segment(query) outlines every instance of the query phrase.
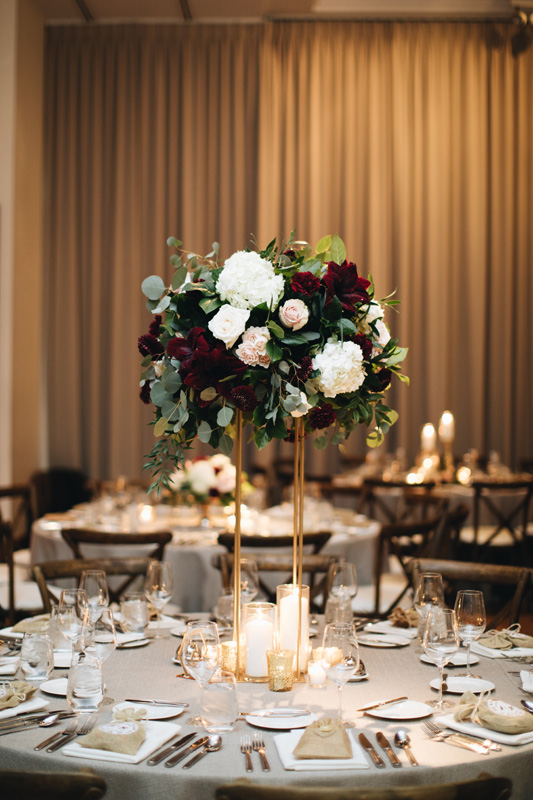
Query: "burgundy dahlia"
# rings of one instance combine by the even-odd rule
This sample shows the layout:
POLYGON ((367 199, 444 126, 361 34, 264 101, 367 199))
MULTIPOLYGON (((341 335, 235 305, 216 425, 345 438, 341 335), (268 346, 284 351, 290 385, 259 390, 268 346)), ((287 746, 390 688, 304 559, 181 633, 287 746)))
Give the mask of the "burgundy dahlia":
POLYGON ((230 394, 230 397, 238 410, 245 411, 253 411, 257 406, 259 401, 255 393, 251 387, 243 385, 233 388, 230 394))
POLYGON ((363 357, 365 361, 369 360, 372 354, 373 345, 370 339, 363 334, 360 333, 352 337, 352 341, 360 346, 363 353, 363 357))
POLYGON ((144 334, 138 338, 138 348, 141 355, 145 356, 150 355, 155 356, 163 353, 164 349, 158 339, 153 334, 144 334))
POLYGON ((331 404, 327 403, 320 406, 316 406, 309 411, 309 423, 311 428, 320 430, 328 427, 336 421, 336 414, 331 404))
POLYGON ((142 386, 139 393, 139 396, 142 402, 146 404, 150 404, 150 391, 151 391, 149 382, 147 380, 142 386))
POLYGON ((161 325, 162 319, 162 315, 156 315, 151 323, 149 327, 149 333, 154 336, 158 336, 160 331, 159 330, 161 325))
POLYGON ((294 275, 291 282, 291 288, 294 292, 309 296, 317 292, 320 286, 320 279, 308 270, 304 272, 299 272, 294 275))
POLYGON ((392 375, 391 371, 387 368, 381 368, 376 374, 377 379, 378 378, 379 382, 379 386, 378 391, 383 391, 390 385, 392 375))
POLYGON ((175 337, 170 340, 167 345, 167 353, 171 358, 175 358, 181 361, 181 369, 189 369, 198 351, 206 352, 210 349, 205 337, 205 329, 198 327, 194 327, 188 332, 187 337, 175 337))
POLYGON ((370 285, 370 281, 359 276, 356 265, 350 262, 344 261, 342 266, 332 261, 328 263, 328 270, 323 279, 326 289, 326 305, 330 303, 334 297, 338 297, 343 308, 349 312, 355 312, 355 304, 368 303, 370 300, 367 290, 370 285))
POLYGON ((304 356, 301 360, 300 365, 296 372, 297 378, 302 382, 306 381, 313 369, 312 358, 308 356, 304 356))

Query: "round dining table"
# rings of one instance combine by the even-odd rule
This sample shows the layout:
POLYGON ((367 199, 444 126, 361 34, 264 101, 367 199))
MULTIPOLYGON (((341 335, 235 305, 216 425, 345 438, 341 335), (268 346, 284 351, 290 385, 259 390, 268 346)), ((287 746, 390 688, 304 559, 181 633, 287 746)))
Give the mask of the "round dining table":
MULTIPOLYGON (((260 784, 364 788, 436 784, 474 778, 481 773, 512 778, 514 800, 530 800, 533 784, 533 743, 517 746, 502 745, 501 751, 482 754, 428 738, 422 727, 427 718, 395 720, 363 714, 359 709, 385 699, 406 696, 411 701, 424 703, 437 695, 429 683, 437 677, 437 667, 422 661, 417 639, 404 646, 392 647, 359 647, 368 678, 344 686, 343 709, 345 719, 354 721, 355 748, 360 748, 356 737, 363 731, 385 761, 385 768, 377 768, 363 750, 357 750, 358 769, 335 769, 333 760, 317 771, 284 769, 276 746, 287 733, 268 720, 260 729, 239 718, 231 732, 222 734, 222 749, 208 755, 187 771, 180 764, 170 769, 162 762, 153 767, 146 763, 128 764, 98 759, 89 753, 89 759, 70 756, 61 749, 53 753, 35 751, 34 747, 50 734, 50 730, 32 729, 0 736, 0 763, 4 769, 64 771, 90 767, 107 781, 106 800, 182 800, 213 800, 217 787, 244 778, 260 784), (404 752, 393 746, 401 762, 401 768, 394 768, 377 743, 376 734, 381 730, 391 743, 398 728, 407 730, 419 766, 411 766, 404 752), (258 753, 252 752, 253 773, 246 773, 240 737, 260 732, 264 739, 270 772, 262 771, 258 753)), ((197 730, 187 724, 187 719, 200 711, 200 686, 194 681, 177 675, 182 670, 173 660, 181 639, 167 632, 167 637, 155 640, 143 647, 115 651, 103 665, 106 695, 115 701, 100 708, 98 724, 111 718, 114 704, 133 698, 185 702, 190 705, 183 713, 160 724, 174 725, 173 735, 182 735, 197 730)), ((334 717, 337 706, 337 687, 313 688, 303 680, 287 692, 272 692, 265 683, 237 683, 240 711, 249 712, 277 707, 308 709, 320 717, 334 717)), ((517 706, 523 696, 517 671, 525 666, 506 658, 481 658, 475 665, 475 672, 495 685, 490 695, 517 706)), ((48 699, 52 709, 67 707, 66 698, 46 695, 39 689, 37 696, 48 699)), ((465 668, 447 668, 448 676, 459 675, 465 668)), ((458 694, 447 697, 457 702, 458 694)), ((55 670, 57 676, 65 674, 63 670, 55 670)), ((314 643, 320 644, 320 633, 314 643)))
MULTIPOLYGON (((223 515, 214 518, 209 526, 202 527, 188 509, 165 506, 151 508, 152 516, 146 522, 135 520, 136 529, 146 531, 151 529, 170 530, 174 537, 165 550, 165 560, 172 565, 174 584, 172 603, 184 612, 209 612, 215 607, 221 590, 221 575, 213 564, 213 557, 227 551, 216 542, 219 530, 226 530, 227 523, 223 515)), ((328 504, 311 502, 308 507, 308 530, 331 530, 332 536, 320 554, 338 556, 356 564, 359 585, 372 584, 377 539, 381 524, 347 509, 336 510, 328 504)), ((120 531, 131 531, 132 517, 125 511, 104 517, 87 514, 92 509, 82 508, 61 514, 51 514, 33 522, 31 539, 31 563, 73 558, 72 552, 62 537, 61 529, 67 527, 94 527, 101 530, 120 531)), ((259 515, 247 514, 244 529, 268 538, 269 533, 292 534, 292 507, 288 504, 273 508, 259 515)), ((149 547, 116 545, 88 545, 82 547, 84 555, 88 558, 142 556, 149 547)), ((263 555, 280 551, 262 550, 263 555)), ((292 547, 285 552, 292 554, 292 547)))

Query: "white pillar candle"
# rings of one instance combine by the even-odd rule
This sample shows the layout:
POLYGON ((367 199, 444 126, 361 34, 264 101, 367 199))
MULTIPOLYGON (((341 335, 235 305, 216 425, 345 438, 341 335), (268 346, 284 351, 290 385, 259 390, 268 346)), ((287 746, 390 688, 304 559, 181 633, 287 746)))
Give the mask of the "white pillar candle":
POLYGON ((455 433, 455 427, 454 418, 451 412, 445 410, 441 417, 438 430, 440 439, 444 443, 449 443, 453 442, 455 433))
MULTIPOLYGON (((281 650, 292 650, 297 653, 298 629, 298 617, 299 597, 297 592, 281 598, 279 605, 279 610, 280 620, 279 624, 280 638, 279 646, 281 650)), ((300 650, 300 669, 305 670, 307 665, 308 651, 309 608, 307 598, 303 597, 301 603, 301 627, 300 650)))
POLYGON ((421 437, 421 450, 425 452, 433 452, 436 448, 436 434, 435 427, 430 423, 426 423, 423 427, 421 437))
POLYGON ((245 624, 245 630, 246 646, 245 667, 245 671, 248 676, 256 678, 268 676, 268 668, 266 652, 269 649, 273 649, 274 625, 270 620, 259 617, 255 617, 245 624))

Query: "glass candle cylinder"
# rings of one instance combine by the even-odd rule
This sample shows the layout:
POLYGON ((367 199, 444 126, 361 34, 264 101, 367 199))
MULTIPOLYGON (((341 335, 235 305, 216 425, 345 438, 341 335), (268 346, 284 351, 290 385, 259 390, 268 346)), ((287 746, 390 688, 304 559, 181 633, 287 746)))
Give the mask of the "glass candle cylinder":
POLYGON ((323 668, 321 660, 312 660, 308 662, 308 673, 307 675, 309 684, 311 688, 321 688, 325 687, 327 680, 327 676, 323 668))
POLYGON ((277 586, 278 628, 279 650, 292 650, 297 654, 298 634, 298 625, 300 621, 300 671, 305 672, 307 668, 309 637, 309 586, 301 586, 302 592, 301 603, 298 586, 293 584, 283 584, 277 586))
POLYGON ((242 627, 245 643, 245 661, 244 666, 245 680, 255 682, 266 682, 268 678, 267 650, 272 650, 275 646, 276 616, 276 607, 274 603, 258 602, 252 602, 243 605, 242 614, 242 627))
MULTIPOLYGON (((234 675, 236 672, 236 667, 237 645, 235 641, 221 642, 222 661, 221 666, 222 670, 232 672, 234 675)), ((239 673, 241 677, 244 673, 245 655, 244 637, 240 637, 241 644, 239 650, 239 658, 240 666, 239 673)))
POLYGON ((291 690, 293 685, 295 652, 291 650, 284 650, 277 652, 270 650, 267 651, 268 673, 268 682, 270 691, 282 692, 291 690))

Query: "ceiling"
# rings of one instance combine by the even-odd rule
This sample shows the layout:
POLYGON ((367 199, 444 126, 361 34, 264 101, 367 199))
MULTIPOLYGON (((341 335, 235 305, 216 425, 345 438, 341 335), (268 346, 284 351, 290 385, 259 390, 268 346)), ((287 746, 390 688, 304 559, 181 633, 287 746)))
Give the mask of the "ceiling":
POLYGON ((174 22, 223 23, 264 22, 269 20, 302 19, 504 19, 513 17, 517 6, 524 8, 533 7, 533 0, 33 0, 48 24, 83 23, 110 24, 124 22, 174 22))

